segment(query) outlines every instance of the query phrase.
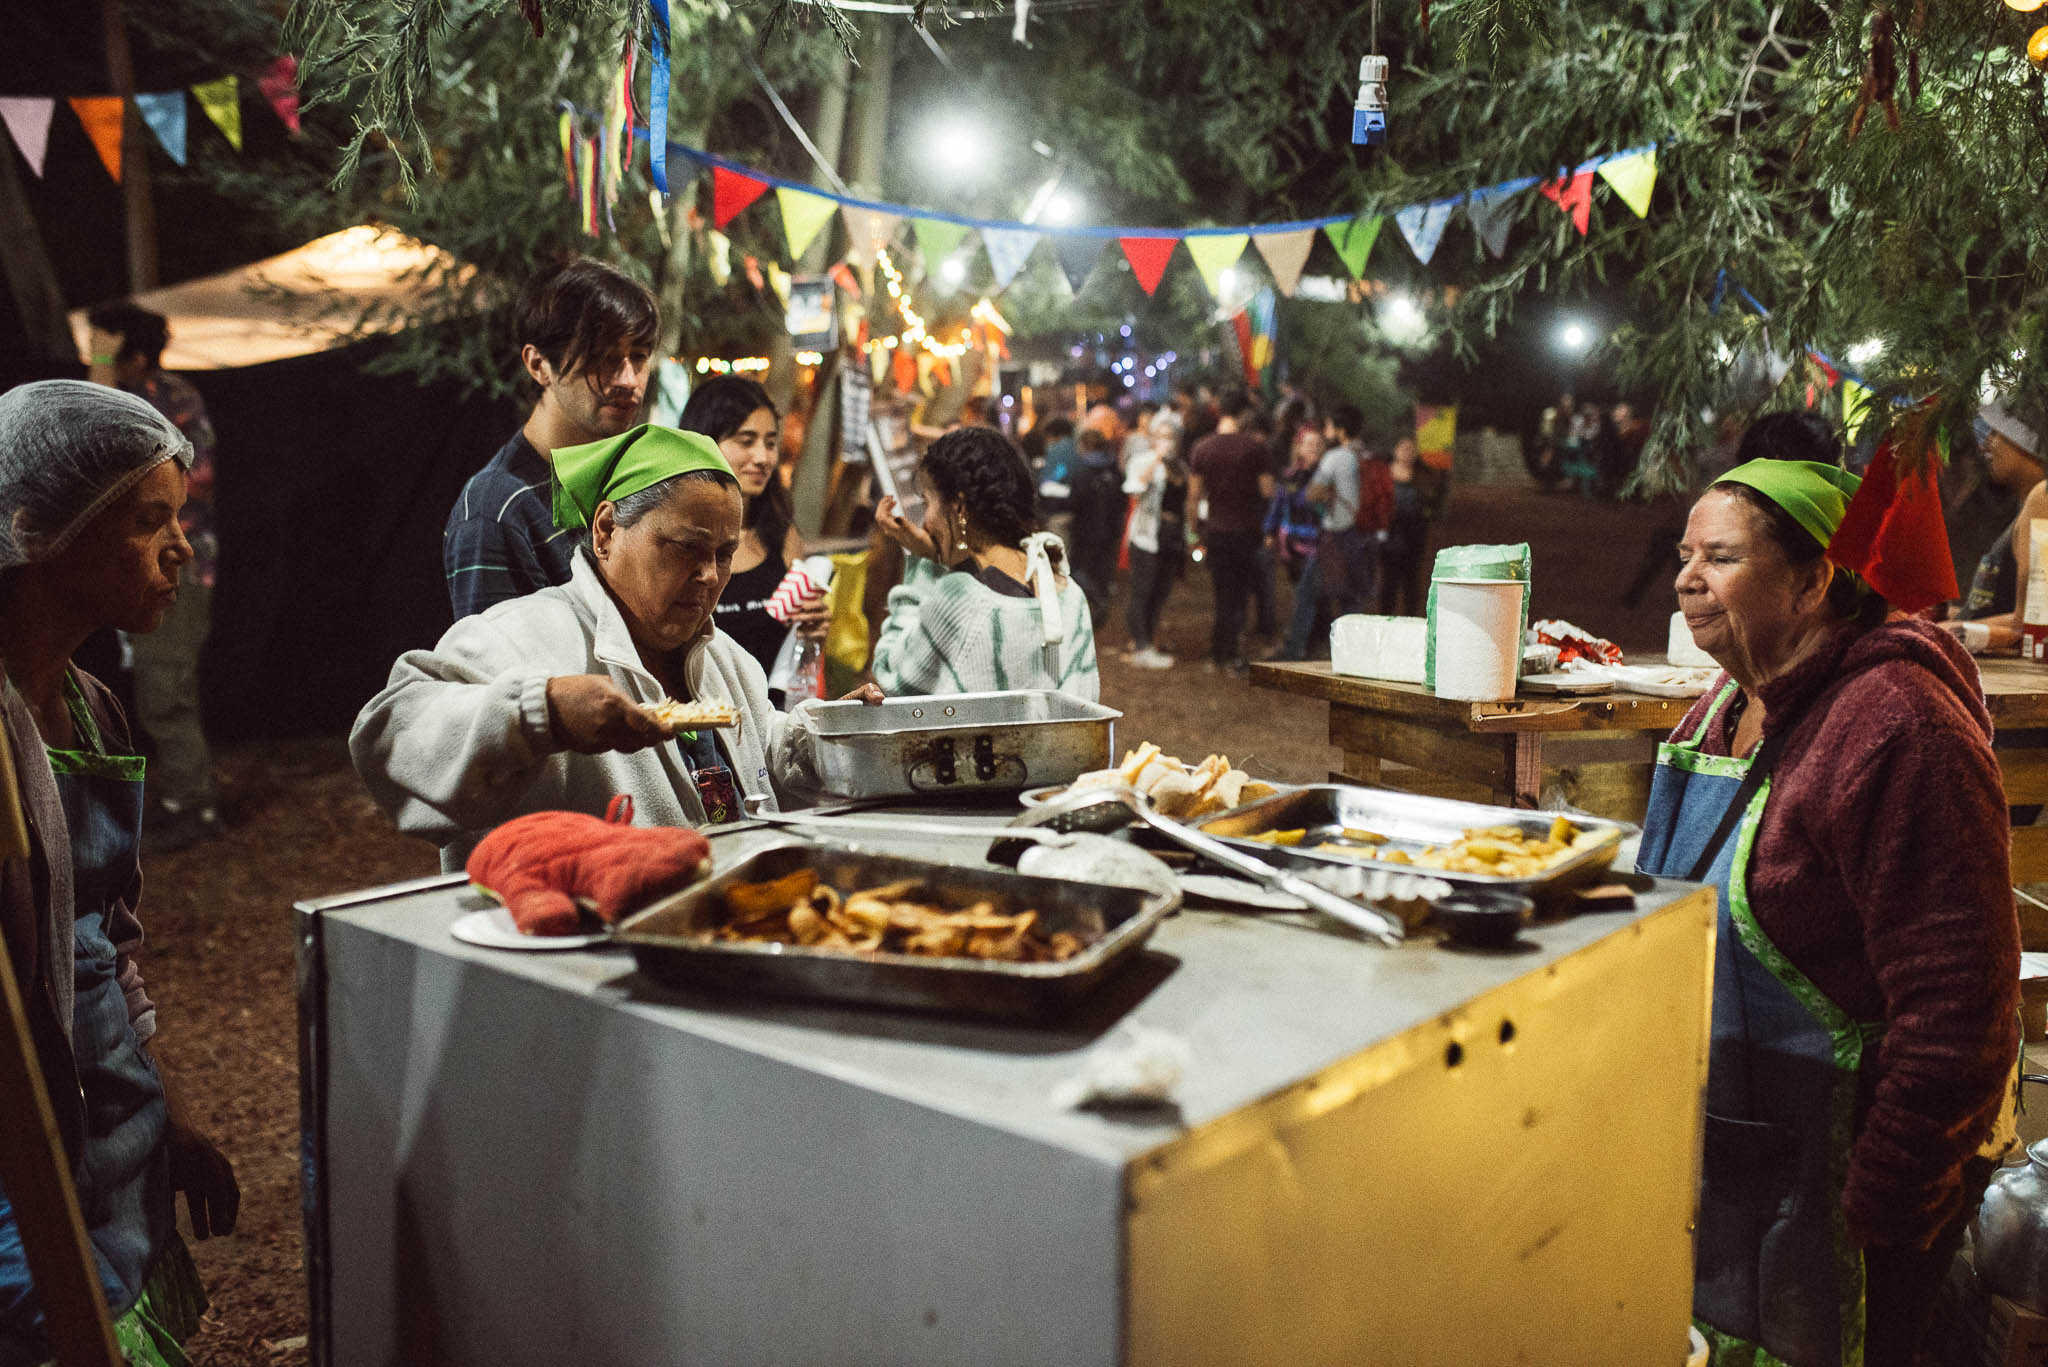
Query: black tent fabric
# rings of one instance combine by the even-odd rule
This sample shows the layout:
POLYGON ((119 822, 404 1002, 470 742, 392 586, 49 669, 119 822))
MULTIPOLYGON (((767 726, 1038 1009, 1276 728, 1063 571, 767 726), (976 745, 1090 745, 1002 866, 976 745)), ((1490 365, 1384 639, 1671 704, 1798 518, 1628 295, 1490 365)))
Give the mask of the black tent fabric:
POLYGON ((211 636, 202 662, 201 688, 204 723, 214 741, 345 733, 360 707, 382 686, 397 655, 435 642, 452 620, 440 562, 442 528, 461 486, 507 440, 522 415, 516 406, 441 383, 420 386, 412 376, 366 374, 365 365, 388 343, 376 341, 242 369, 192 373, 217 430, 216 513, 221 550, 211 636))

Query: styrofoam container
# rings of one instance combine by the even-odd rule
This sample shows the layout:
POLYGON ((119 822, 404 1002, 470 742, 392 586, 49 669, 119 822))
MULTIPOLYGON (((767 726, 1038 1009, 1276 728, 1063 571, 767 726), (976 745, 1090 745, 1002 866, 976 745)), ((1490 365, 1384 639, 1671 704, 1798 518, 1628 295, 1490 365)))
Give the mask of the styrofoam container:
POLYGON ((1437 696, 1469 701, 1500 701, 1514 697, 1521 658, 1521 606, 1525 583, 1511 579, 1438 579, 1435 686, 1437 696))
POLYGON ((1353 676, 1419 684, 1425 680, 1426 618, 1350 614, 1337 618, 1331 627, 1331 656, 1333 672, 1353 676))
POLYGON ((1712 656, 1697 646, 1682 611, 1675 611, 1671 616, 1668 634, 1666 658, 1668 663, 1674 666, 1695 667, 1715 667, 1717 663, 1712 656))

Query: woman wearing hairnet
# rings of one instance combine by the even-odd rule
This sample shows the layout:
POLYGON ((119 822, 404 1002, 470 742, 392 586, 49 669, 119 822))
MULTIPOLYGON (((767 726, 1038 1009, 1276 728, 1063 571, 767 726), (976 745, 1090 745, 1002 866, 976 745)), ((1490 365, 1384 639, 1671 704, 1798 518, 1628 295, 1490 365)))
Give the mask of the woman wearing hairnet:
MULTIPOLYGON (((28 823, 31 858, 0 865, 0 921, 119 1339, 131 1363, 184 1365, 180 1344, 206 1305, 196 1271, 174 1227, 173 1194, 183 1190, 196 1237, 233 1230, 240 1194, 227 1159, 190 1127, 149 1048, 157 1020, 137 962, 143 760, 131 753, 125 724, 104 687, 69 663, 73 651, 97 629, 149 632, 163 620, 191 551, 178 525, 192 449, 179 431, 139 397, 85 382, 49 380, 0 394, 0 709, 28 823)), ((44 1361, 48 1349, 14 1210, 0 1192, 0 1367, 44 1361)))

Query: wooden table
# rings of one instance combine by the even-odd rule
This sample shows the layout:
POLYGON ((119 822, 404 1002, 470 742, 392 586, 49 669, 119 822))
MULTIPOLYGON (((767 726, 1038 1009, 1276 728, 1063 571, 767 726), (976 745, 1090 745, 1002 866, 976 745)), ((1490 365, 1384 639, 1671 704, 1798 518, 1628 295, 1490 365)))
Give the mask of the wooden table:
POLYGON ((1385 762, 1406 766, 1428 779, 1448 779, 1489 789, 1495 801, 1523 807, 1536 807, 1548 783, 1561 782, 1572 803, 1599 814, 1633 821, 1642 818, 1656 746, 1687 713, 1693 701, 1619 692, 1579 698, 1524 697, 1498 702, 1469 702, 1437 697, 1420 685, 1336 675, 1326 662, 1257 664, 1251 677, 1255 685, 1330 702, 1329 738, 1343 753, 1343 776, 1362 783, 1413 787, 1413 780, 1382 773, 1385 762))

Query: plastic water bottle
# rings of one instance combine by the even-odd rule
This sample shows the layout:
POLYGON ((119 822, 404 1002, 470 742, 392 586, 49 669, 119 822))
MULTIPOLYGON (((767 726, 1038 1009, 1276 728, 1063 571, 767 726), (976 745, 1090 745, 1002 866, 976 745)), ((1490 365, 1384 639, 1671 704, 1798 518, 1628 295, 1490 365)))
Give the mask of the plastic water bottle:
POLYGON ((797 641, 794 667, 784 693, 786 707, 792 708, 800 702, 825 696, 824 673, 825 657, 823 637, 800 634, 797 641))

